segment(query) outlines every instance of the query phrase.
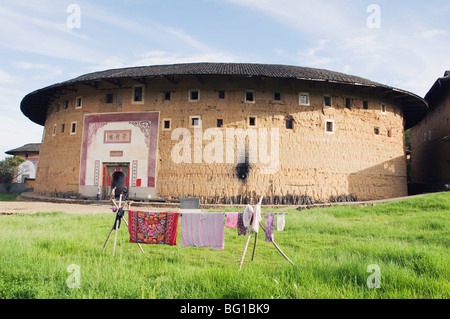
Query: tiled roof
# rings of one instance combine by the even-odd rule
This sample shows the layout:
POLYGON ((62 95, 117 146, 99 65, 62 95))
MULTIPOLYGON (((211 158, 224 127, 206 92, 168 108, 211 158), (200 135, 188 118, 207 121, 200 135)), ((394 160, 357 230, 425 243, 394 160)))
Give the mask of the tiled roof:
POLYGON ((439 102, 439 101, 443 96, 443 94, 447 94, 448 91, 450 87, 450 71, 445 71, 444 76, 437 79, 436 81, 425 96, 425 100, 429 103, 430 107, 430 108, 434 108, 439 102))
POLYGON ((90 73, 62 83, 60 84, 68 84, 85 81, 93 81, 105 79, 135 78, 192 75, 215 75, 238 76, 259 76, 275 78, 288 78, 325 81, 333 81, 354 84, 382 86, 387 87, 381 84, 359 77, 331 71, 320 69, 283 65, 255 64, 233 63, 191 63, 187 64, 161 65, 137 67, 118 69, 90 73))
POLYGON ((355 85, 363 87, 369 87, 394 97, 402 104, 404 111, 406 128, 413 126, 423 118, 427 108, 427 103, 417 95, 360 77, 322 69, 295 66, 272 64, 240 63, 190 63, 186 64, 161 65, 123 68, 91 73, 29 93, 22 101, 21 106, 22 112, 33 121, 44 126, 48 104, 53 95, 60 90, 81 83, 93 83, 104 80, 118 80, 127 78, 140 79, 151 77, 171 77, 192 75, 201 76, 213 75, 218 76, 282 78, 335 83, 346 85, 355 85))
POLYGON ((6 152, 5 153, 9 155, 13 155, 17 153, 26 152, 39 152, 41 143, 29 143, 31 144, 27 144, 15 149, 10 150, 6 152))

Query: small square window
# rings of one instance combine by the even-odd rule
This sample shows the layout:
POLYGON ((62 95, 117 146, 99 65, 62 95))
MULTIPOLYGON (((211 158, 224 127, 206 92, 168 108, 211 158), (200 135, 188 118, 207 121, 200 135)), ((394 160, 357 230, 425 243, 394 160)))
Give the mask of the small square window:
POLYGON ((62 124, 61 127, 61 133, 64 133, 65 129, 65 124, 62 124))
POLYGON ((113 103, 114 97, 114 95, 112 94, 106 94, 106 103, 109 104, 113 103))
POLYGON ((67 109, 69 104, 69 102, 67 99, 65 102, 64 100, 63 107, 65 109, 67 109))
POLYGON ((171 121, 170 119, 167 119, 163 120, 163 129, 166 130, 170 130, 171 128, 171 121))
POLYGON ((363 103, 363 108, 367 110, 369 108, 369 104, 367 100, 364 100, 363 103))
POLYGON ((171 97, 171 93, 169 92, 164 92, 164 100, 166 101, 170 101, 171 97))
POLYGON ((77 124, 76 122, 72 122, 71 125, 71 130, 70 134, 76 134, 76 130, 77 124))
POLYGON ((245 101, 248 102, 254 102, 254 92, 252 91, 246 91, 245 97, 245 101))
POLYGON ((281 93, 279 92, 274 92, 274 101, 281 101, 281 93))
POLYGON ((200 98, 200 92, 197 90, 192 90, 190 91, 189 92, 189 101, 198 101, 200 98))
POLYGON ((76 107, 77 109, 82 108, 82 97, 77 97, 76 102, 76 107))
POLYGON ((387 130, 387 135, 388 137, 392 137, 392 131, 391 130, 387 130))
POLYGON ((334 133, 334 121, 330 120, 328 120, 326 121, 326 125, 325 130, 326 128, 326 133, 334 133))
POLYGON ((256 126, 256 117, 249 117, 249 126, 256 126))
POLYGON ((218 98, 221 99, 225 99, 225 92, 224 90, 220 90, 219 92, 218 90, 218 98))
POLYGON ((375 127, 374 129, 374 133, 375 135, 379 135, 380 133, 380 131, 378 127, 375 127))
POLYGON ((324 106, 327 107, 331 107, 332 105, 332 103, 331 96, 329 96, 325 95, 324 98, 324 106))
POLYGON ((386 106, 387 105, 383 104, 381 106, 381 112, 384 114, 386 114, 386 106))
POLYGON ((135 102, 143 102, 143 87, 141 86, 136 86, 138 87, 134 87, 134 91, 133 100, 135 102))
POLYGON ((219 128, 223 127, 223 119, 217 119, 217 127, 219 128))
POLYGON ((304 105, 309 106, 310 104, 309 97, 309 93, 300 93, 299 96, 299 105, 304 105))
POLYGON ((201 125, 201 121, 199 116, 191 116, 190 119, 190 123, 191 127, 199 126, 201 125))
POLYGON ((293 119, 286 119, 285 124, 286 122, 286 129, 288 129, 292 130, 293 128, 293 121, 294 123, 293 119))

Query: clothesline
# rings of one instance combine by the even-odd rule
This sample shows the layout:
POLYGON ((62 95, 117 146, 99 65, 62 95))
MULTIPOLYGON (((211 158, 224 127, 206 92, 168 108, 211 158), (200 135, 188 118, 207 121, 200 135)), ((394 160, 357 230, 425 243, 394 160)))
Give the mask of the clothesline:
MULTIPOLYGON (((182 211, 184 212, 177 211, 174 211, 170 212, 163 212, 166 213, 178 213, 181 218, 183 214, 207 214, 220 213, 224 214, 231 213, 241 213, 239 212, 200 212, 188 212, 182 211)), ((271 214, 280 215, 285 215, 290 213, 285 212, 287 213, 261 213, 261 215, 271 214)), ((127 209, 122 210, 125 212, 126 212, 130 211, 127 209)), ((133 209, 132 211, 134 211, 133 209)))
POLYGON ((294 264, 282 251, 274 241, 273 234, 275 223, 275 218, 277 214, 277 230, 281 232, 284 228, 286 213, 261 213, 261 205, 262 197, 254 209, 248 204, 243 212, 203 212, 199 209, 183 210, 175 212, 147 212, 131 210, 131 202, 127 202, 129 208, 122 207, 122 196, 120 196, 119 205, 112 199, 114 206, 112 211, 117 212, 115 223, 109 234, 103 247, 104 251, 113 230, 117 231, 115 235, 113 257, 115 253, 118 229, 122 218, 127 225, 130 237, 130 242, 137 243, 143 254, 144 252, 140 244, 156 244, 177 245, 178 222, 181 216, 181 246, 207 247, 219 250, 224 250, 225 228, 237 228, 238 236, 248 234, 246 243, 239 267, 241 269, 252 232, 255 233, 255 241, 252 256, 252 262, 254 257, 259 226, 264 231, 266 241, 273 244, 286 260, 294 264), (262 215, 265 215, 265 228, 261 223, 262 215), (124 217, 124 212, 128 212, 129 224, 124 217))
MULTIPOLYGON (((236 228, 238 236, 247 234, 248 227, 251 219, 255 218, 252 211, 249 216, 247 210, 242 213, 234 212, 185 213, 184 216, 178 212, 148 212, 126 209, 129 219, 128 228, 130 236, 130 242, 142 244, 159 244, 176 245, 178 224, 180 221, 181 239, 181 243, 182 247, 192 246, 193 247, 208 247, 217 250, 224 250, 225 237, 225 228, 236 228)), ((273 229, 275 225, 274 218, 276 213, 267 213, 265 217, 266 219, 266 226, 270 216, 271 222, 270 233, 272 237, 267 237, 266 241, 270 242, 273 237, 273 229)), ((284 229, 284 215, 279 223, 284 229)), ((278 232, 284 230, 277 227, 278 232)), ((256 222, 258 224, 261 219, 256 222)))

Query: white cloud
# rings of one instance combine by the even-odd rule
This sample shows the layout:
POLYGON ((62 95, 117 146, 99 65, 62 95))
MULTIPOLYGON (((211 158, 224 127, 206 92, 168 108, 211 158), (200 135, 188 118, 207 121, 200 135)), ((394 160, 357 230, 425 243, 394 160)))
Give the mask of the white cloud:
POLYGON ((32 71, 37 72, 33 77, 35 79, 51 79, 62 74, 64 70, 64 68, 56 66, 53 66, 49 64, 44 64, 34 63, 23 61, 15 61, 11 63, 15 67, 22 70, 28 71, 32 71))
POLYGON ((4 84, 13 83, 15 78, 8 73, 0 69, 0 84, 4 84))
POLYGON ((176 28, 163 26, 159 26, 159 29, 170 35, 174 35, 177 39, 191 47, 199 51, 207 52, 212 51, 212 48, 211 48, 207 45, 195 39, 184 31, 183 29, 176 28))
POLYGON ((366 22, 369 15, 366 11, 367 4, 348 1, 327 1, 281 0, 277 1, 263 0, 226 0, 229 2, 261 12, 269 19, 290 27, 303 40, 296 45, 301 48, 294 50, 291 43, 285 47, 277 47, 275 53, 284 58, 292 60, 301 65, 345 71, 379 82, 411 91, 422 96, 427 92, 438 76, 442 76, 445 69, 450 69, 450 56, 446 53, 450 51, 450 29, 447 18, 450 5, 444 8, 430 2, 429 5, 413 3, 406 5, 385 1, 380 1, 381 13, 381 29, 369 29, 366 22), (402 14, 396 13, 402 8, 402 14))
POLYGON ((427 30, 423 31, 418 34, 421 37, 426 38, 445 37, 450 35, 449 31, 441 29, 434 29, 430 30, 427 30))
POLYGON ((0 120, 3 124, 2 125, 2 141, 0 147, 0 160, 4 159, 7 155, 4 153, 7 151, 21 146, 25 144, 32 143, 40 143, 43 131, 43 127, 33 123, 24 117, 19 119, 0 115, 0 120))
POLYGON ((332 63, 339 61, 339 58, 329 53, 334 51, 330 50, 329 43, 330 41, 322 39, 318 41, 317 45, 314 47, 308 48, 298 52, 298 60, 301 64, 305 66, 318 67, 324 67, 332 63))
POLYGON ((0 29, 9 31, 0 33, 0 47, 2 47, 23 52, 37 54, 49 57, 54 57, 81 62, 93 62, 101 56, 97 51, 84 42, 89 38, 78 35, 65 25, 65 21, 57 23, 46 19, 36 18, 29 14, 19 13, 21 8, 17 7, 15 11, 4 7, 0 7, 0 29))
POLYGON ((203 53, 187 55, 180 53, 170 53, 163 51, 150 51, 142 53, 136 55, 137 59, 131 63, 135 66, 144 65, 159 65, 166 64, 183 63, 206 62, 234 62, 239 61, 239 58, 227 52, 215 52, 203 53))

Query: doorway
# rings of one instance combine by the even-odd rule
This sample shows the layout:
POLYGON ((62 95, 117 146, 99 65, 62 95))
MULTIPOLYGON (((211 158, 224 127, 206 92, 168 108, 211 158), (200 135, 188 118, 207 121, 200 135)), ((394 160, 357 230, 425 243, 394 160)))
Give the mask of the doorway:
POLYGON ((118 199, 124 188, 129 188, 130 163, 121 163, 117 162, 113 163, 109 163, 105 162, 103 165, 103 176, 102 198, 110 198, 111 190, 116 186, 115 195, 118 199))
POLYGON ((117 199, 119 197, 126 185, 125 184, 125 175, 124 173, 120 171, 117 171, 113 173, 111 181, 111 188, 112 190, 115 186, 116 188, 115 195, 117 199))

